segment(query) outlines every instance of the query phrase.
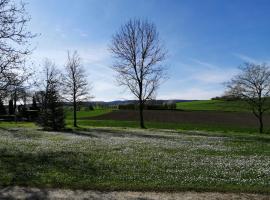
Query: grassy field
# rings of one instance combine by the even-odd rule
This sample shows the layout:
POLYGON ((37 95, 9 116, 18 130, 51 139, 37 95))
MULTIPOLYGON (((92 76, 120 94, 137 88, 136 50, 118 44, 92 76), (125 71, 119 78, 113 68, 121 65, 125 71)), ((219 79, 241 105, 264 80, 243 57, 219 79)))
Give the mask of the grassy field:
MULTIPOLYGON (((228 134, 234 133, 241 134, 249 133, 253 134, 258 132, 258 128, 254 127, 254 128, 242 126, 231 126, 218 124, 202 123, 174 123, 146 122, 147 128, 162 129, 185 130, 196 130, 194 131, 200 130, 214 132, 220 132, 228 134)), ((97 120, 91 119, 91 117, 98 116, 109 113, 113 110, 109 109, 98 109, 93 111, 78 111, 77 113, 78 119, 78 123, 79 127, 83 128, 100 127, 118 127, 135 128, 139 128, 139 121, 107 120, 97 120)), ((30 122, 17 122, 19 123, 11 122, 0 122, 0 127, 8 128, 11 127, 24 127, 33 128, 37 126, 34 123, 30 122)), ((73 128, 73 122, 72 111, 66 111, 66 120, 67 128, 73 128)), ((265 127, 265 132, 270 133, 269 127, 265 127)))
MULTIPOLYGON (((92 110, 84 111, 86 110, 78 111, 77 114, 77 118, 80 119, 87 117, 92 117, 105 114, 110 112, 113 110, 109 109, 95 109, 97 110, 92 110)), ((67 110, 65 114, 66 114, 66 119, 68 120, 72 120, 73 118, 73 111, 71 110, 67 110)))
MULTIPOLYGON (((219 132, 229 134, 233 133, 242 134, 249 133, 253 134, 258 132, 258 130, 255 126, 255 128, 240 126, 231 126, 218 124, 196 123, 174 123, 146 122, 147 128, 162 129, 185 130, 196 130, 194 131, 200 130, 214 132, 219 132)), ((113 111, 112 109, 98 109, 93 111, 87 111, 83 110, 77 112, 78 121, 78 125, 82 128, 101 127, 118 127, 135 128, 139 128, 139 123, 136 121, 131 121, 125 120, 127 121, 117 120, 94 120, 90 117, 100 116, 104 114, 109 113, 113 111)), ((30 122, 17 122, 19 123, 11 122, 0 122, 0 127, 6 127, 4 128, 15 127, 24 127, 33 128, 37 126, 34 123, 30 122)), ((210 104, 209 102, 220 102, 215 100, 210 101, 199 101, 180 103, 181 104, 188 104, 193 105, 198 105, 198 111, 199 110, 199 104, 206 104, 210 111, 209 105, 217 105, 217 103, 210 104)), ((72 128, 73 124, 73 112, 70 110, 66 110, 66 123, 68 128, 72 128)), ((270 129, 266 126, 265 132, 270 134, 270 129)), ((191 107, 186 106, 186 110, 191 109, 192 105, 191 107)), ((212 106, 212 109, 216 108, 212 106)))
POLYGON ((13 128, 1 127, 0 132, 0 186, 6 186, 17 185, 24 186, 110 190, 135 190, 178 191, 185 190, 208 191, 224 191, 270 193, 270 136, 264 135, 253 135, 243 134, 239 136, 231 135, 226 137, 200 132, 180 132, 153 130, 152 131, 113 129, 94 129, 81 131, 60 133, 40 131, 34 128, 13 128))
MULTIPOLYGON (((252 134, 257 133, 258 133, 258 128, 243 127, 235 126, 225 126, 209 124, 204 124, 182 123, 170 123, 150 122, 146 122, 145 124, 147 128, 154 129, 161 129, 182 130, 196 130, 194 131, 200 130, 214 132, 220 132, 228 134, 235 133, 243 134, 248 133, 252 134)), ((139 122, 135 121, 131 121, 109 120, 79 120, 78 122, 79 126, 83 128, 102 127, 116 127, 135 128, 139 128, 139 122)), ((72 128, 72 121, 68 121, 68 127, 72 128)), ((270 129, 266 127, 265 132, 266 133, 270 133, 270 129)))
POLYGON ((186 102, 181 102, 177 103, 177 109, 186 110, 193 110, 212 111, 220 111, 239 112, 251 112, 249 107, 247 103, 243 101, 233 101, 215 100, 200 100, 196 101, 186 102))
MULTIPOLYGON (((181 130, 201 130, 214 132, 218 131, 219 132, 228 133, 232 132, 241 133, 257 133, 259 128, 255 127, 249 127, 234 125, 225 125, 209 123, 189 123, 187 122, 183 123, 153 122, 146 122, 147 128, 166 129, 181 130)), ((122 120, 95 120, 90 118, 96 116, 101 116, 104 114, 109 113, 113 110, 99 109, 101 110, 87 111, 81 111, 77 112, 78 120, 78 125, 83 128, 98 127, 120 127, 135 128, 139 128, 139 121, 128 121, 128 119, 124 121, 122 120)), ((72 128, 73 122, 72 112, 68 110, 67 115, 66 123, 68 128, 72 128)), ((270 133, 269 127, 265 127, 265 132, 270 133)))

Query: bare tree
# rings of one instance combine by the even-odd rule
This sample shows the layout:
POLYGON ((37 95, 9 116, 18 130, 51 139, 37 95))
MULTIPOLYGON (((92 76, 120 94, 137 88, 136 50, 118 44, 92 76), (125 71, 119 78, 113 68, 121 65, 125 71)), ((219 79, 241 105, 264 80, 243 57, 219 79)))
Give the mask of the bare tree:
POLYGON ((65 69, 66 69, 63 81, 64 85, 64 96, 68 98, 66 99, 73 103, 73 121, 74 127, 77 127, 77 108, 78 104, 82 101, 84 101, 90 98, 89 93, 90 88, 88 83, 84 69, 81 63, 81 59, 78 54, 75 50, 72 55, 69 51, 68 53, 67 64, 66 62, 65 69))
POLYGON ((141 128, 145 128, 144 122, 143 111, 145 102, 153 97, 162 80, 166 77, 166 68, 160 64, 166 58, 166 52, 160 42, 158 33, 154 24, 147 21, 137 19, 128 21, 125 25, 123 25, 120 29, 113 37, 110 47, 111 52, 115 58, 116 62, 112 68, 117 72, 117 80, 119 84, 128 88, 135 96, 139 100, 140 122, 141 128))
POLYGON ((245 63, 244 67, 240 67, 241 71, 240 74, 236 75, 231 81, 227 83, 228 91, 230 95, 238 97, 244 100, 249 104, 251 108, 253 113, 259 121, 259 132, 263 134, 263 115, 266 111, 270 109, 269 101, 270 89, 270 71, 269 67, 265 64, 261 64, 245 63))
POLYGON ((31 74, 26 72, 21 72, 23 73, 14 73, 10 75, 10 79, 13 81, 6 87, 6 90, 8 94, 5 95, 9 96, 9 98, 13 100, 13 107, 14 111, 13 112, 15 115, 15 120, 17 120, 17 103, 19 100, 23 100, 24 103, 24 99, 26 96, 28 87, 26 84, 26 83, 28 79, 31 74))
POLYGON ((30 19, 25 10, 25 4, 22 2, 19 3, 12 0, 0 0, 0 88, 1 92, 6 91, 7 87, 13 84, 14 79, 19 72, 24 71, 24 65, 25 57, 32 51, 29 48, 29 39, 36 37, 30 32, 26 30, 26 26, 30 19))

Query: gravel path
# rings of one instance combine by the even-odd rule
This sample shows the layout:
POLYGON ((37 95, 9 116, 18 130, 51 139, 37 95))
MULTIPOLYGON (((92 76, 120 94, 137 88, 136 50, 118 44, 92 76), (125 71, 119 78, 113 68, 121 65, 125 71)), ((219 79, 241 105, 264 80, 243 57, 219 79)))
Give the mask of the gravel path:
POLYGON ((100 200, 98 199, 107 200, 122 200, 126 199, 131 200, 215 200, 219 199, 224 200, 230 199, 245 200, 258 200, 256 199, 270 200, 270 195, 250 194, 246 194, 242 193, 238 194, 230 193, 216 193, 206 192, 202 193, 192 192, 163 193, 147 192, 103 192, 89 190, 89 191, 78 190, 58 189, 40 189, 36 188, 16 187, 8 187, 0 189, 0 199, 48 199, 87 199, 100 200))

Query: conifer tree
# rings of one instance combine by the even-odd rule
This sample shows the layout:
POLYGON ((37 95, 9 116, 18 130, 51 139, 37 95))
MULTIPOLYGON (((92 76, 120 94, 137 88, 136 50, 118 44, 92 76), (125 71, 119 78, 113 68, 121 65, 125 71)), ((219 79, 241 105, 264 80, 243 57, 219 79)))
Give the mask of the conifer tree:
POLYGON ((45 78, 44 83, 44 91, 39 92, 39 98, 41 101, 41 108, 39 117, 38 122, 38 124, 42 126, 43 128, 58 131, 65 127, 65 120, 63 105, 61 101, 61 97, 59 93, 60 87, 59 76, 59 72, 56 68, 55 64, 48 60, 47 60, 44 65, 45 78))

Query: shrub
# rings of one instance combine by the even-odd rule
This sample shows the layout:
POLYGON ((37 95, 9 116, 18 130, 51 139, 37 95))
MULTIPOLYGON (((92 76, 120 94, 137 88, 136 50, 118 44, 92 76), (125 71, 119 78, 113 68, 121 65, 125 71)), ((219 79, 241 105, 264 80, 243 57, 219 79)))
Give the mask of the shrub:
POLYGON ((93 105, 91 103, 88 108, 89 108, 90 111, 93 111, 94 109, 93 105))

